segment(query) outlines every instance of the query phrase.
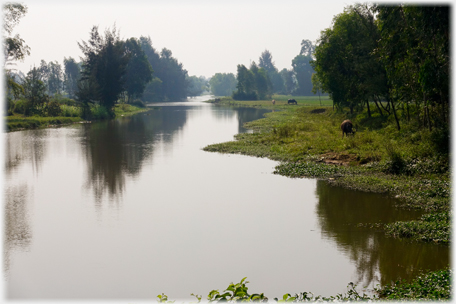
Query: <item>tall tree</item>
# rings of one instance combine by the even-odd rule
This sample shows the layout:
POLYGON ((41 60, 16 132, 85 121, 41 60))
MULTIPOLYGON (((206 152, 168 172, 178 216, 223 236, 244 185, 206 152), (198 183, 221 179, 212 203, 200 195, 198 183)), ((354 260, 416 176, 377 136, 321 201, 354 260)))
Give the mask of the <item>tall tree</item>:
POLYGON ((125 51, 127 55, 129 60, 127 65, 125 79, 125 87, 128 98, 129 103, 135 98, 139 98, 143 93, 147 84, 152 80, 152 75, 153 71, 151 66, 138 40, 134 38, 129 38, 125 43, 125 51))
POLYGON ((87 80, 95 85, 96 99, 103 106, 107 109, 111 116, 114 116, 113 107, 117 101, 120 95, 124 90, 124 85, 127 63, 128 65, 128 57, 125 52, 124 42, 120 40, 119 35, 114 26, 112 30, 106 29, 104 38, 99 34, 97 26, 93 26, 88 42, 83 41, 78 44, 85 57, 83 60, 82 81, 87 80))
POLYGON ((77 84, 80 77, 80 67, 78 63, 71 57, 67 58, 64 58, 64 83, 65 89, 68 94, 70 98, 74 98, 77 91, 77 84))
POLYGON ((50 95, 59 94, 60 94, 63 87, 63 74, 61 65, 56 61, 52 62, 51 60, 48 65, 49 74, 48 75, 47 84, 50 95))
POLYGON ((50 99, 46 92, 46 87, 45 83, 41 80, 41 74, 38 68, 34 68, 28 72, 23 84, 24 96, 28 103, 29 104, 25 107, 26 113, 22 113, 28 115, 42 112, 44 108, 45 103, 50 99))
POLYGON ((294 92, 296 88, 296 84, 295 77, 293 70, 288 70, 284 68, 280 72, 280 76, 281 76, 283 80, 284 88, 283 92, 288 95, 291 95, 293 91, 294 92))
POLYGON ((294 93, 296 95, 312 95, 312 89, 311 76, 314 70, 310 63, 313 57, 309 56, 301 55, 297 55, 292 61, 293 70, 296 76, 297 83, 297 87, 294 93))
POLYGON ((272 60, 272 54, 267 50, 265 50, 261 55, 259 59, 259 63, 258 66, 266 71, 268 77, 271 85, 270 91, 276 93, 283 93, 284 89, 284 81, 282 77, 280 76, 275 64, 272 60))
POLYGON ((247 69, 244 65, 237 65, 237 83, 236 87, 237 89, 232 95, 234 99, 239 100, 256 100, 258 97, 255 91, 255 79, 254 75, 251 70, 247 69))

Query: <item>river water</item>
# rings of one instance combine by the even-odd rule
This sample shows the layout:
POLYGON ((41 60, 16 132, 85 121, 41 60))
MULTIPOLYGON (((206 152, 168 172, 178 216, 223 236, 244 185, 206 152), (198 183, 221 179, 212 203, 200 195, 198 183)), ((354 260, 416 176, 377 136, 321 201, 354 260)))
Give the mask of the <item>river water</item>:
POLYGON ((348 282, 371 288, 400 278, 408 279, 422 270, 441 269, 449 264, 449 247, 427 244, 420 244, 388 238, 366 224, 418 218, 421 213, 395 209, 393 200, 384 196, 335 188, 315 179, 292 179, 272 174, 277 162, 253 157, 205 152, 201 149, 209 144, 232 140, 235 134, 248 131, 241 127, 245 122, 261 118, 266 110, 221 107, 201 102, 208 96, 190 99, 186 102, 159 104, 162 109, 109 121, 3 134, 5 146, 4 203, 4 297, 11 300, 116 300, 155 301, 157 295, 164 293, 172 300, 190 300, 193 293, 205 296, 213 289, 224 290, 230 282, 236 283, 246 276, 250 293, 263 293, 270 298, 307 291, 326 296, 346 292, 348 282))

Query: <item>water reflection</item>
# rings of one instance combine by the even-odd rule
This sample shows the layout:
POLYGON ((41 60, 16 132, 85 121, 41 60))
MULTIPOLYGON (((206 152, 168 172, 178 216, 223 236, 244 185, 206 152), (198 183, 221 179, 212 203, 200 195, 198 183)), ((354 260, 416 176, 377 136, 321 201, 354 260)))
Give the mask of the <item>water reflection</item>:
POLYGON ((402 241, 386 237, 383 232, 366 226, 377 223, 388 223, 400 220, 412 220, 418 218, 421 213, 417 211, 403 210, 394 207, 395 200, 389 197, 334 187, 323 181, 318 181, 316 190, 319 200, 316 211, 323 237, 336 243, 339 250, 343 251, 353 261, 356 266, 358 278, 358 283, 363 283, 363 286, 379 284, 387 284, 400 278, 408 280, 415 276, 420 268, 432 270, 441 269, 449 265, 449 248, 445 246, 440 246, 433 244, 426 244, 407 241, 402 241))
POLYGON ((46 143, 45 139, 48 135, 47 130, 29 130, 23 131, 12 132, 5 136, 5 173, 10 176, 25 161, 30 162, 35 173, 39 172, 43 160, 46 154, 46 143))
POLYGON ((29 220, 29 214, 27 202, 28 202, 29 188, 26 183, 24 183, 17 186, 12 186, 6 189, 5 204, 4 227, 5 231, 4 236, 4 262, 6 274, 7 275, 9 268, 11 255, 12 251, 25 251, 30 246, 32 235, 29 220))
POLYGON ((86 156, 87 174, 85 188, 93 191, 96 202, 100 203, 106 194, 110 200, 121 198, 124 189, 126 176, 135 177, 140 173, 144 160, 152 155, 154 141, 172 142, 173 134, 185 124, 187 116, 185 111, 172 111, 154 110, 147 113, 119 119, 84 125, 82 130, 81 143, 86 156))

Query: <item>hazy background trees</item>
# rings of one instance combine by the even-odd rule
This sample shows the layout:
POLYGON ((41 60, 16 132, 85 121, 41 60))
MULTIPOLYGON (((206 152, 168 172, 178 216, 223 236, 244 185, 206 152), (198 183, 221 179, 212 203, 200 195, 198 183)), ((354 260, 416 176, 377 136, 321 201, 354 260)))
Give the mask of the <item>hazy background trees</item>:
POLYGON ((235 75, 232 73, 216 73, 209 81, 210 89, 211 93, 216 96, 231 96, 237 85, 237 81, 235 75))

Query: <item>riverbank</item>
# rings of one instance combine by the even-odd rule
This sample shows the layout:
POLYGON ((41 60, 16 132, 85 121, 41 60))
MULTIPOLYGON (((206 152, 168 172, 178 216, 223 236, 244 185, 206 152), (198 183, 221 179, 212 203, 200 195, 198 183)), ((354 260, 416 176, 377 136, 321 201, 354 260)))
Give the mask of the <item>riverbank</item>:
POLYGON ((333 111, 332 107, 302 106, 313 102, 296 98, 298 105, 287 105, 284 100, 272 105, 271 101, 234 101, 229 98, 221 98, 213 103, 225 105, 261 107, 273 110, 262 119, 248 123, 244 126, 256 132, 236 135, 234 141, 206 146, 203 150, 213 152, 242 154, 259 157, 265 157, 282 162, 273 173, 296 178, 317 178, 326 180, 332 185, 364 191, 383 193, 399 198, 402 203, 397 207, 423 209, 426 213, 422 218, 415 221, 384 224, 378 223, 368 225, 384 228, 385 233, 393 237, 445 244, 450 243, 450 178, 448 153, 445 153, 444 141, 433 133, 426 130, 417 130, 411 125, 403 125, 401 132, 396 130, 394 124, 383 117, 377 116, 367 119, 366 114, 350 115, 333 111), (352 120, 357 131, 355 136, 343 137, 339 126, 342 121, 348 118, 352 120))
MULTIPOLYGON (((6 116, 5 119, 6 124, 5 131, 9 132, 30 129, 53 127, 61 126, 76 123, 89 123, 79 116, 79 111, 74 107, 73 111, 67 111, 71 116, 44 117, 40 116, 25 116, 21 114, 15 114, 10 116, 6 116)), ((114 107, 114 112, 116 117, 129 116, 144 112, 151 110, 150 108, 142 108, 126 104, 119 104, 114 107)), ((93 120, 98 120, 103 118, 96 118, 93 120)))
MULTIPOLYGON (((443 301, 451 299, 452 292, 451 283, 452 271, 449 267, 443 270, 423 273, 419 276, 410 282, 400 281, 383 286, 374 290, 375 294, 372 296, 367 295, 356 290, 356 285, 349 283, 347 287, 348 291, 344 294, 339 294, 332 296, 316 296, 310 292, 301 292, 293 296, 290 294, 285 294, 280 298, 273 298, 277 302, 344 302, 361 301, 365 302, 380 301, 443 301)), ((211 302, 268 302, 269 299, 262 293, 249 294, 247 284, 250 283, 244 278, 237 284, 232 283, 221 293, 217 290, 213 290, 208 294, 207 299, 211 302)), ((172 303, 166 294, 157 295, 158 302, 163 303, 172 303)), ((196 297, 197 303, 201 302, 202 296, 193 294, 191 295, 196 297)))

